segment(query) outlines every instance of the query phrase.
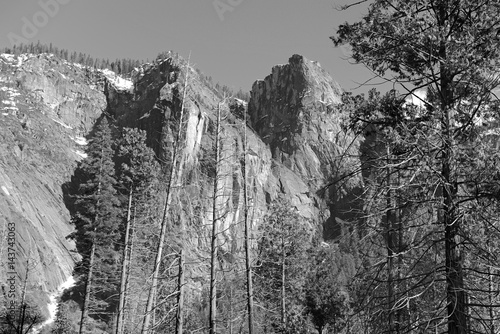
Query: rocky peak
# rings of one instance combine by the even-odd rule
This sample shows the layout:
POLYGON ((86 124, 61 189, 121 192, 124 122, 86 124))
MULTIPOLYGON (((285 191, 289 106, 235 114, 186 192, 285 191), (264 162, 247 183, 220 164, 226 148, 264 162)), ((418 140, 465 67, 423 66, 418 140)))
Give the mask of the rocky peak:
MULTIPOLYGON (((344 116, 337 107, 341 100, 342 89, 317 62, 309 60, 299 55, 292 55, 288 64, 273 66, 272 73, 263 80, 257 81, 253 85, 248 110, 251 121, 251 125, 270 148, 277 169, 298 175, 301 181, 306 184, 309 198, 314 194, 320 196, 327 205, 328 209, 323 208, 319 209, 327 221, 324 226, 327 230, 336 224, 335 219, 343 216, 341 208, 351 205, 345 194, 352 194, 352 190, 360 185, 361 180, 351 180, 350 184, 335 182, 344 175, 360 166, 356 157, 360 145, 353 135, 347 132, 341 127, 344 116)), ((300 196, 303 201, 305 196, 300 196)))
POLYGON ((252 87, 251 98, 248 109, 252 126, 270 147, 273 158, 287 167, 303 176, 306 182, 318 190, 330 176, 334 174, 333 166, 338 155, 345 153, 348 146, 353 137, 342 130, 340 125, 343 116, 336 107, 340 103, 342 90, 326 71, 322 69, 318 63, 307 59, 299 55, 294 55, 289 60, 289 64, 273 66, 272 73, 263 80, 256 81, 252 87))

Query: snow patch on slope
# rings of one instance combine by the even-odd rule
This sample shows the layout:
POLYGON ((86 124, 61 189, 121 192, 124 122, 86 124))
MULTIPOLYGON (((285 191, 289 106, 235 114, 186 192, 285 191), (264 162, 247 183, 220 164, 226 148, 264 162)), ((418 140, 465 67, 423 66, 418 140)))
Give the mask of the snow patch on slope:
POLYGON ((88 155, 82 151, 78 150, 73 150, 73 152, 77 154, 80 157, 79 160, 84 159, 88 157, 88 155))
POLYGON ((58 290, 49 296, 50 301, 47 306, 49 311, 49 317, 46 321, 34 328, 32 333, 35 334, 40 333, 41 329, 46 326, 52 324, 56 319, 58 303, 58 299, 63 293, 66 289, 70 288, 75 285, 75 280, 73 276, 69 276, 68 279, 59 286, 58 290))
POLYGON ((52 118, 53 121, 68 129, 73 129, 72 127, 62 122, 52 118))
POLYGON ((72 137, 70 137, 74 142, 81 146, 86 146, 88 144, 87 139, 83 137, 78 137, 78 136, 74 138, 72 137))
POLYGON ((114 72, 108 69, 103 69, 105 70, 99 70, 111 83, 117 90, 124 90, 129 91, 133 89, 134 85, 132 81, 121 77, 114 72))
POLYGON ((10 192, 8 190, 6 186, 2 186, 1 188, 6 195, 9 196, 10 196, 10 192))
POLYGON ((16 57, 12 54, 7 54, 5 53, 0 55, 3 59, 8 61, 9 62, 14 62, 15 58, 16 57))

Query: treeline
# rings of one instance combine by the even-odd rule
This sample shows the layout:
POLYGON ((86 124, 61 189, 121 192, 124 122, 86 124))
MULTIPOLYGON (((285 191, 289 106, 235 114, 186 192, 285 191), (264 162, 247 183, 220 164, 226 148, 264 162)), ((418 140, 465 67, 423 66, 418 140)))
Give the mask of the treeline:
MULTIPOLYGON (((52 54, 66 61, 97 69, 108 69, 113 71, 118 74, 126 77, 130 75, 134 68, 140 68, 142 64, 150 63, 149 58, 146 61, 126 58, 112 60, 99 58, 95 58, 85 53, 61 49, 51 44, 53 43, 46 44, 38 42, 36 43, 31 43, 28 45, 23 44, 10 47, 4 47, 0 52, 17 55, 28 53, 29 54, 40 54, 45 53, 52 54)), ((248 102, 250 98, 250 92, 244 92, 241 88, 237 91, 230 87, 219 83, 213 83, 212 77, 204 74, 198 69, 196 70, 201 80, 208 86, 212 88, 217 92, 221 98, 225 95, 235 97, 248 102)), ((156 58, 151 61, 153 65, 168 57, 180 58, 179 54, 171 51, 163 51, 158 54, 156 58)))
POLYGON ((34 43, 17 45, 3 48, 2 53, 6 53, 18 55, 26 53, 33 54, 39 54, 46 53, 53 54, 62 59, 72 63, 77 63, 82 65, 99 69, 109 69, 120 75, 127 75, 131 73, 133 69, 138 67, 145 62, 128 58, 111 60, 107 59, 95 58, 85 53, 73 51, 73 52, 66 49, 61 49, 51 44, 53 43, 47 44, 49 45, 38 42, 34 43))

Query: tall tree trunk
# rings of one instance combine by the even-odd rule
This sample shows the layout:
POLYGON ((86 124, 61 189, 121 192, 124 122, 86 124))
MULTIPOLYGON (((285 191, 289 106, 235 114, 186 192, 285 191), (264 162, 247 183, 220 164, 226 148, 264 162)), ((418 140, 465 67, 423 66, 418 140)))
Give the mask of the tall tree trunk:
POLYGON ((209 327, 210 334, 216 334, 216 296, 217 292, 216 275, 217 243, 217 238, 219 218, 218 209, 219 182, 220 164, 220 141, 221 103, 219 103, 217 113, 216 136, 214 145, 216 158, 215 163, 215 173, 213 185, 213 196, 212 209, 213 213, 212 218, 211 251, 211 258, 210 291, 209 327))
MULTIPOLYGON (((493 289, 493 279, 494 279, 491 267, 488 263, 487 271, 488 273, 488 288, 489 310, 489 318, 490 334, 495 334, 495 322, 493 306, 493 296, 495 293, 493 289)), ((488 254, 491 254, 491 250, 490 237, 489 231, 488 224, 485 224, 485 229, 487 237, 487 244, 488 254)))
POLYGON ((94 264, 95 256, 95 251, 96 247, 94 239, 92 242, 90 257, 89 260, 89 267, 85 284, 85 295, 82 309, 81 322, 80 320, 79 334, 83 334, 88 316, 88 311, 90 299, 90 293, 92 281, 93 268, 94 264))
MULTIPOLYGON (((128 264, 126 274, 125 286, 124 297, 124 308, 123 317, 125 318, 128 300, 128 296, 130 291, 130 277, 131 269, 132 257, 134 250, 135 235, 136 215, 136 207, 134 204, 133 210, 133 216, 130 228, 130 243, 127 262, 128 264)), ((122 329, 122 333, 125 325, 125 320, 122 329)))
POLYGON ((161 224, 161 228, 152 277, 152 283, 149 291, 145 314, 141 333, 144 334, 148 333, 151 319, 151 315, 155 298, 156 289, 163 250, 167 229, 167 217, 172 198, 172 193, 173 183, 177 181, 177 175, 176 168, 178 157, 178 152, 180 148, 180 144, 182 129, 182 125, 188 80, 190 56, 189 56, 186 68, 186 76, 184 86, 183 97, 179 121, 178 129, 171 158, 172 164, 170 170, 166 192, 166 198, 164 204, 161 224))
POLYGON ((388 333, 390 334, 394 333, 394 297, 393 266, 394 244, 392 214, 393 201, 391 187, 391 158, 390 144, 387 141, 386 146, 387 151, 386 162, 387 160, 386 177, 387 188, 386 195, 386 239, 387 261, 387 272, 388 276, 387 280, 388 298, 388 322, 389 328, 388 333))
POLYGON ((125 301, 125 297, 126 277, 127 269, 130 265, 130 263, 127 263, 129 256, 129 240, 131 220, 131 214, 133 194, 133 186, 131 185, 128 198, 127 217, 125 232, 125 236, 124 243, 122 265, 121 274, 120 291, 118 312, 117 317, 116 334, 121 334, 123 330, 124 310, 125 301))
POLYGON ((27 309, 26 298, 27 284, 29 276, 29 261, 31 253, 31 238, 30 240, 30 246, 29 255, 26 261, 26 269, 25 278, 23 284, 23 288, 21 296, 21 306, 19 320, 19 325, 18 332, 19 334, 23 334, 24 324, 25 326, 26 314, 26 307, 27 309))
MULTIPOLYGON (((282 251, 281 268, 281 321, 282 327, 285 331, 286 329, 286 291, 285 287, 286 281, 286 265, 285 260, 286 262, 285 242, 285 238, 284 234, 285 232, 282 227, 281 240, 282 251)), ((284 222, 281 223, 284 224, 284 222)))
POLYGON ((445 269, 447 292, 448 334, 465 334, 467 330, 466 301, 464 287, 462 262, 458 242, 460 226, 460 221, 456 214, 455 202, 457 191, 456 178, 452 173, 453 149, 453 135, 451 127, 450 113, 453 104, 452 83, 452 76, 443 60, 447 59, 447 51, 446 44, 450 37, 448 33, 450 23, 448 19, 448 3, 444 1, 438 4, 439 12, 438 25, 441 32, 441 38, 439 52, 439 56, 441 60, 440 70, 441 128, 441 159, 442 165, 441 169, 442 191, 442 216, 444 228, 445 246, 445 269))
POLYGON ((184 316, 183 318, 184 304, 184 294, 185 276, 184 272, 185 258, 184 250, 181 248, 179 256, 179 262, 178 285, 179 290, 177 302, 178 305, 176 319, 176 334, 183 334, 183 324, 184 316))
POLYGON ((244 225, 245 233, 244 237, 245 241, 245 266, 246 270, 247 290, 247 297, 248 319, 248 333, 253 334, 253 291, 252 272, 250 256, 250 229, 249 224, 250 224, 248 212, 249 212, 248 203, 247 171, 247 165, 246 161, 247 157, 247 135, 246 112, 244 112, 244 129, 243 152, 244 156, 242 162, 243 181, 244 189, 243 187, 244 205, 244 225))
MULTIPOLYGON (((89 266, 86 280, 85 285, 85 295, 82 307, 82 311, 80 324, 79 329, 79 334, 83 334, 88 316, 88 312, 90 300, 90 293, 92 281, 93 270, 95 258, 96 244, 95 236, 92 236, 91 244, 91 251, 88 266, 89 266)), ((101 184, 101 179, 103 168, 103 161, 104 149, 101 149, 100 167, 99 174, 99 180, 97 188, 97 195, 96 210, 98 207, 100 202, 101 184)), ((94 220, 94 229, 93 231, 95 235, 97 229, 96 225, 100 213, 96 212, 94 220)))

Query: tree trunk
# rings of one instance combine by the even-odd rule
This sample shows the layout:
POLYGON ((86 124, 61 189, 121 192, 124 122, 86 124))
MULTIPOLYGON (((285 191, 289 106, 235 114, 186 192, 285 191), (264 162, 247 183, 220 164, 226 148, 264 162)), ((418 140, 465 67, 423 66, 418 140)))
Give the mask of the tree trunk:
POLYGON ((167 216, 171 202, 172 196, 172 185, 177 179, 176 170, 182 127, 182 122, 184 111, 184 105, 186 97, 188 78, 190 57, 189 56, 186 68, 186 75, 182 103, 177 134, 171 159, 172 163, 170 170, 166 192, 166 196, 163 211, 160 234, 152 277, 152 284, 149 291, 145 315, 141 332, 143 334, 148 334, 151 319, 151 315, 155 298, 157 282, 158 282, 158 275, 160 267, 167 227, 167 216))
POLYGON ((89 261, 89 267, 87 277, 85 284, 85 295, 82 309, 81 322, 80 320, 79 334, 83 334, 88 316, 88 311, 90 299, 90 292, 92 280, 93 269, 95 254, 95 241, 92 241, 91 251, 89 261))
POLYGON ((394 299, 393 265, 394 245, 392 213, 393 201, 391 187, 391 155, 390 144, 386 142, 387 153, 386 162, 387 160, 386 177, 387 188, 386 197, 386 240, 387 258, 387 271, 388 277, 387 281, 388 297, 388 322, 389 328, 388 333, 390 334, 394 333, 394 299))
POLYGON ((130 265, 130 263, 127 263, 128 259, 129 245, 129 234, 131 222, 131 214, 133 191, 133 186, 131 186, 129 191, 127 213, 127 220, 126 224, 123 254, 121 276, 120 291, 118 312, 117 317, 116 334, 121 334, 123 330, 123 326, 125 298, 126 276, 127 269, 130 265))
POLYGON ((282 253, 281 270, 282 268, 281 277, 281 319, 282 327, 285 331, 286 329, 286 313, 285 315, 286 307, 286 297, 285 299, 286 293, 285 287, 286 279, 286 266, 285 262, 286 260, 285 243, 285 239, 284 235, 285 231, 282 229, 281 239, 282 246, 282 250, 281 248, 282 253))
MULTIPOLYGON (((134 204, 134 209, 133 216, 130 228, 130 245, 129 249, 127 262, 128 264, 126 274, 125 286, 124 297, 124 309, 125 311, 127 308, 128 296, 129 295, 130 287, 130 275, 131 269, 132 257, 134 250, 135 235, 136 213, 136 207, 134 204)), ((126 314, 124 310, 123 317, 124 317, 124 319, 126 314)), ((125 321, 122 327, 122 329, 124 329, 125 321)))
POLYGON ((184 298, 184 292, 185 278, 184 273, 185 257, 183 249, 180 250, 179 259, 178 288, 179 290, 177 302, 178 304, 176 319, 176 334, 183 334, 183 324, 184 316, 183 318, 184 298))
POLYGON ((460 221, 456 214, 455 201, 457 192, 456 177, 452 175, 453 143, 453 137, 450 119, 451 108, 453 104, 452 83, 452 76, 443 60, 447 59, 447 51, 446 44, 449 37, 447 33, 449 26, 447 2, 440 2, 439 7, 438 25, 442 33, 439 51, 439 56, 441 60, 440 69, 441 126, 441 158, 442 166, 441 170, 442 190, 442 216, 444 228, 445 246, 445 269, 447 292, 448 334, 465 334, 467 330, 466 305, 463 276, 462 260, 460 254, 458 241, 460 225, 460 221))
POLYGON ((217 227, 219 219, 218 210, 218 205, 217 201, 219 192, 219 181, 218 183, 220 168, 220 120, 221 106, 220 102, 218 106, 217 117, 215 147, 215 153, 216 157, 215 164, 215 173, 213 185, 213 203, 212 209, 213 213, 212 218, 211 251, 211 263, 210 286, 210 299, 209 322, 209 330, 210 334, 216 334, 216 296, 217 292, 216 277, 217 242, 217 227))
MULTIPOLYGON (((493 294, 494 296, 495 292, 493 289, 493 279, 494 279, 491 267, 489 264, 487 269, 488 275, 488 288, 489 310, 489 318, 490 334, 495 334, 495 320, 493 306, 493 294)), ((485 224, 485 229, 487 236, 487 243, 488 253, 491 254, 491 250, 490 239, 488 224, 485 224)))
POLYGON ((248 208, 248 199, 247 176, 247 166, 246 162, 247 154, 247 135, 246 112, 244 112, 244 129, 243 152, 244 156, 242 162, 243 182, 244 186, 243 190, 244 202, 244 208, 245 248, 245 265, 246 269, 247 291, 248 324, 248 333, 253 334, 253 290, 252 273, 250 255, 250 234, 248 208))
POLYGON ((23 284, 23 290, 21 296, 21 306, 19 322, 19 329, 18 333, 23 334, 24 324, 25 326, 26 310, 27 307, 26 302, 26 295, 27 285, 29 274, 29 258, 31 254, 31 239, 30 242, 30 250, 28 258, 26 262, 26 269, 25 278, 23 284))
POLYGON ((462 259, 460 254, 458 241, 460 224, 460 220, 456 217, 454 203, 457 191, 455 181, 451 171, 452 163, 453 143, 450 120, 450 102, 452 99, 449 90, 450 80, 445 76, 447 72, 444 72, 441 83, 443 97, 442 110, 442 166, 441 175, 443 182, 442 192, 443 206, 443 223, 445 231, 445 263, 446 269, 448 328, 448 334, 465 334, 467 330, 466 317, 466 306, 463 277, 462 259))
MULTIPOLYGON (((79 330, 79 334, 83 334, 88 316, 88 311, 90 299, 90 292, 92 280, 93 269, 95 258, 96 243, 95 236, 93 236, 91 242, 92 243, 90 256, 89 261, 89 267, 86 281, 85 286, 85 295, 83 304, 82 308, 82 312, 79 330)), ((103 166, 103 160, 104 150, 101 148, 100 168, 99 175, 99 180, 97 188, 97 195, 96 210, 98 207, 100 202, 101 182, 101 177, 103 166)), ((99 217, 99 213, 97 212, 94 219, 94 235, 97 229, 96 225, 99 217)))

